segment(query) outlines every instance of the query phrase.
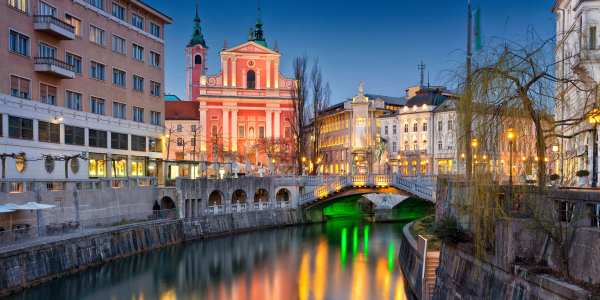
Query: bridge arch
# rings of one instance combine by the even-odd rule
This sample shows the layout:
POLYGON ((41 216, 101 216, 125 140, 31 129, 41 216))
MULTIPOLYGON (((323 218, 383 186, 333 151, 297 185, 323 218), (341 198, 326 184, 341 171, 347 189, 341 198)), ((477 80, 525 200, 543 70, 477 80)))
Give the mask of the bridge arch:
POLYGON ((234 204, 238 204, 236 203, 242 204, 246 203, 247 196, 245 191, 241 189, 237 189, 239 190, 234 191, 232 195, 232 199, 231 203, 234 204))
POLYGON ((277 191, 276 196, 276 200, 277 202, 284 201, 290 201, 292 194, 287 188, 281 188, 277 191))
POLYGON ((268 202, 268 193, 266 189, 261 188, 256 191, 254 195, 254 203, 265 202, 265 203, 268 202))
POLYGON ((221 205, 222 205, 224 200, 224 196, 222 192, 219 190, 215 190, 210 193, 208 201, 208 206, 221 205))
POLYGON ((175 203, 174 202, 170 197, 166 196, 162 198, 160 202, 160 208, 164 210, 165 209, 175 209, 176 207, 175 203))

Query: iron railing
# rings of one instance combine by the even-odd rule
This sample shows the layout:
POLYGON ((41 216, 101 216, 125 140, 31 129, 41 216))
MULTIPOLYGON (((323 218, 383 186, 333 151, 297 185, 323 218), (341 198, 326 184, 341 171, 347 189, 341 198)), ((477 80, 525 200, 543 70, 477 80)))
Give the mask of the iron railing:
POLYGON ((35 57, 34 62, 37 65, 51 65, 59 67, 65 69, 69 71, 75 72, 75 66, 59 60, 55 58, 51 57, 35 57))

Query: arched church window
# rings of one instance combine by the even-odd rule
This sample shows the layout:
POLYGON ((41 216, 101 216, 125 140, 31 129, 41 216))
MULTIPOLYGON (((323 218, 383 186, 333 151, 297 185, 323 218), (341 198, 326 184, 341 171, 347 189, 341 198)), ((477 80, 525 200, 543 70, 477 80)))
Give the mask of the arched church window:
POLYGON ((250 89, 255 89, 255 73, 253 70, 249 70, 247 74, 247 88, 250 89))
POLYGON ((200 55, 196 55, 195 58, 195 65, 201 65, 202 63, 202 56, 200 55))

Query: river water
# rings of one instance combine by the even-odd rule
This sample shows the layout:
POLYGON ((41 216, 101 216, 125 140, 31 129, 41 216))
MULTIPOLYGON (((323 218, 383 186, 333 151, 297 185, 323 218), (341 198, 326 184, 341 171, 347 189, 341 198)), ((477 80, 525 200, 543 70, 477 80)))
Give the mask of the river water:
POLYGON ((372 223, 366 219, 355 218, 351 219, 334 219, 322 224, 288 227, 238 234, 176 245, 136 255, 95 267, 42 284, 11 295, 7 299, 71 299, 146 300, 153 299, 170 300, 205 299, 210 300, 231 299, 236 300, 257 299, 261 300, 304 299, 414 299, 404 282, 397 260, 404 223, 372 223))

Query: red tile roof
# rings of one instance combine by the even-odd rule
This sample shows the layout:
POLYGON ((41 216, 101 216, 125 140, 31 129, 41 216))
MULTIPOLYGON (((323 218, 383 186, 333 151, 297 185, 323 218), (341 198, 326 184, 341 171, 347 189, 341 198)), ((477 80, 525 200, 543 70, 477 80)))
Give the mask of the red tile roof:
POLYGON ((168 120, 178 119, 183 120, 199 120, 199 101, 165 101, 165 119, 168 120))

